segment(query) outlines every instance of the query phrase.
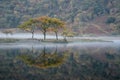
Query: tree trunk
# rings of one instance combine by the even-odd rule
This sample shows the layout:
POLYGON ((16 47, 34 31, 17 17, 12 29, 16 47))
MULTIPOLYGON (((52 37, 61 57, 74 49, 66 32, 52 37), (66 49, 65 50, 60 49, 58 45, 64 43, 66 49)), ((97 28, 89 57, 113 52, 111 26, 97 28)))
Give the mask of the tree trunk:
POLYGON ((64 36, 64 41, 67 42, 67 38, 65 37, 64 36))
POLYGON ((46 47, 44 45, 43 54, 43 58, 45 56, 46 52, 46 47))
POLYGON ((57 32, 55 32, 56 38, 56 40, 58 40, 58 36, 57 32))
POLYGON ((43 32, 44 36, 44 40, 46 40, 46 31, 43 32))
POLYGON ((32 32, 32 40, 34 37, 34 32, 32 32))

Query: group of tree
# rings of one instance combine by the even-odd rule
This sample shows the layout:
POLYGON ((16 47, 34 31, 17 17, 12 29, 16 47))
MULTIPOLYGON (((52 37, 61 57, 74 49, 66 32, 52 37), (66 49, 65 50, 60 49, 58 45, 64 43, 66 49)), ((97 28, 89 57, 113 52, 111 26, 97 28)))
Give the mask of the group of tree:
POLYGON ((42 17, 34 18, 33 18, 25 22, 19 26, 19 28, 29 32, 32 33, 32 38, 34 38, 34 34, 36 29, 38 29, 42 32, 44 36, 44 41, 46 38, 46 33, 49 31, 51 31, 55 33, 57 41, 58 39, 58 32, 64 30, 65 30, 66 26, 65 28, 65 22, 57 18, 53 18, 46 16, 40 16, 42 17))

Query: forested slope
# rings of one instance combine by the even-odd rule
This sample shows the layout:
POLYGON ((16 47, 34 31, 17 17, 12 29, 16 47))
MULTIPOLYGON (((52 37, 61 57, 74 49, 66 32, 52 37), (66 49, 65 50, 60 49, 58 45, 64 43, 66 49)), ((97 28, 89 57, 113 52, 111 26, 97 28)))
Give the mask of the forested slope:
MULTIPOLYGON (((61 19, 67 22, 69 26, 70 26, 75 30, 79 30, 75 28, 79 28, 83 30, 82 31, 81 33, 84 32, 83 29, 84 31, 83 27, 85 26, 89 27, 87 26, 92 23, 92 25, 97 24, 95 25, 102 26, 104 25, 106 30, 107 27, 109 30, 110 24, 117 25, 119 25, 120 19, 120 4, 119 6, 120 0, 0 0, 0 28, 9 28, 16 27, 21 23, 31 18, 40 16, 47 15, 51 17, 56 17, 61 19)), ((93 27, 95 27, 94 25, 93 27)))

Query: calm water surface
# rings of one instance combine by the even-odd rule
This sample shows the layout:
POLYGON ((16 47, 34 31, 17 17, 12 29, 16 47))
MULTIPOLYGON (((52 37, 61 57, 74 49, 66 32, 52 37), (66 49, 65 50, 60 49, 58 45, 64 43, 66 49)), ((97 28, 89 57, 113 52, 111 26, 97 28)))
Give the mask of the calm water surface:
POLYGON ((31 44, 25 43, 21 44, 17 43, 10 43, 0 44, 0 80, 120 80, 120 42, 118 41, 114 42, 88 42, 80 43, 60 44, 44 44, 38 43, 34 44, 30 43, 31 44))

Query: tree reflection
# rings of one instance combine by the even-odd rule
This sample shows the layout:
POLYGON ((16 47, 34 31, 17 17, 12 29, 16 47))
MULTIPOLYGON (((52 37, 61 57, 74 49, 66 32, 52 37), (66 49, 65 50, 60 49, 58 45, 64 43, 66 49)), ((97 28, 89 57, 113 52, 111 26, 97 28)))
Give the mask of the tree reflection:
MULTIPOLYGON (((28 65, 33 66, 40 68, 46 68, 55 67, 59 66, 65 62, 67 55, 66 57, 66 52, 65 51, 60 53, 60 52, 57 51, 57 46, 56 48, 53 52, 49 50, 48 51, 46 47, 44 47, 42 51, 37 57, 33 57, 32 55, 27 54, 23 54, 19 56, 19 60, 20 59, 25 63, 28 65)), ((31 53, 35 52, 33 51, 34 49, 32 46, 32 50, 31 53)))
POLYGON ((39 79, 46 80, 120 80, 120 49, 115 47, 106 47, 102 48, 96 47, 72 47, 67 48, 63 47, 62 48, 60 47, 34 47, 34 46, 30 48, 16 49, 8 49, 0 50, 1 54, 0 55, 2 56, 1 59, 0 68, 1 74, 0 79, 3 80, 27 80, 41 80, 39 79))

